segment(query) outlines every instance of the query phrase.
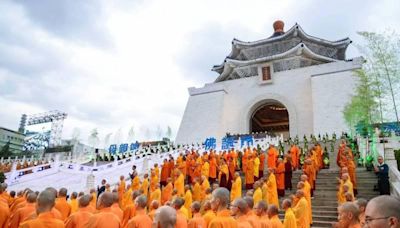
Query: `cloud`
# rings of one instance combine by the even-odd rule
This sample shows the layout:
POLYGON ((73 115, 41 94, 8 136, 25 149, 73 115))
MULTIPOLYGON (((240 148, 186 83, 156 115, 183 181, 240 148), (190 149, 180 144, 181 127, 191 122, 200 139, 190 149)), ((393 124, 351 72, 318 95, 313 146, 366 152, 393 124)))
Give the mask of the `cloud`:
POLYGON ((379 3, 368 1, 362 3, 345 1, 330 3, 315 1, 276 1, 255 0, 251 1, 209 0, 199 1, 173 0, 131 1, 127 0, 109 1, 104 0, 74 1, 25 1, 0 1, 0 107, 8 107, 0 112, 0 125, 16 130, 21 113, 32 114, 56 109, 69 113, 64 128, 64 137, 69 139, 74 128, 81 128, 81 138, 85 140, 93 128, 98 128, 101 139, 108 133, 115 133, 120 127, 122 132, 128 132, 130 126, 135 125, 137 138, 144 139, 149 128, 153 138, 158 124, 163 129, 170 125, 175 135, 179 126, 188 96, 187 88, 213 82, 218 75, 210 70, 213 65, 221 63, 230 52, 232 39, 237 38, 244 41, 252 41, 269 37, 272 33, 272 22, 277 19, 285 20, 287 30, 298 21, 309 35, 335 40, 349 36, 355 41, 355 32, 361 30, 371 30, 382 27, 382 20, 388 27, 399 28, 398 1, 392 0, 379 3))

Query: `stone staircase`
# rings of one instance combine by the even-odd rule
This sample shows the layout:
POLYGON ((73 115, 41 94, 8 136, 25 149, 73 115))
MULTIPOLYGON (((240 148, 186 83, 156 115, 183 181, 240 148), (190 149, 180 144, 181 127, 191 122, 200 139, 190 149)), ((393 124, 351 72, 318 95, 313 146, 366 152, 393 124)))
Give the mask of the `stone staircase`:
MULTIPOLYGON (((337 182, 336 178, 339 174, 338 170, 323 169, 318 174, 316 182, 316 189, 314 192, 314 199, 312 199, 313 227, 332 227, 332 222, 336 222, 338 214, 337 213, 337 182)), ((374 173, 365 170, 365 168, 358 168, 356 172, 358 194, 355 198, 363 198, 370 199, 378 195, 378 192, 373 192, 373 186, 377 183, 377 179, 374 173)), ((294 188, 297 185, 301 172, 296 170, 293 174, 292 184, 294 188)), ((295 190, 285 192, 285 198, 290 196, 295 190)), ((280 213, 281 220, 285 216, 282 210, 280 213)))

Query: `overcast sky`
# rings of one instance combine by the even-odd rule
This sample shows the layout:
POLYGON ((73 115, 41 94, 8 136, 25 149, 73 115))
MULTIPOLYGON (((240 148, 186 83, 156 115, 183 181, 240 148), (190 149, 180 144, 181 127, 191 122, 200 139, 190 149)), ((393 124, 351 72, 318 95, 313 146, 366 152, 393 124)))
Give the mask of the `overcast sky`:
MULTIPOLYGON (((25 1, 0 1, 0 126, 17 130, 21 113, 32 114, 56 109, 69 113, 64 125, 64 138, 70 138, 74 129, 80 129, 80 139, 87 140, 88 132, 97 127, 102 140, 106 134, 120 132, 118 137, 126 138, 129 127, 134 126, 137 139, 155 138, 157 125, 164 131, 170 125, 175 136, 188 98, 187 88, 193 86, 199 87, 214 80, 218 75, 210 70, 213 65, 220 64, 230 51, 232 38, 237 38, 244 41, 252 41, 268 37, 273 33, 272 24, 277 18, 285 21, 285 31, 298 22, 308 34, 331 40, 349 37, 356 43, 360 42, 357 31, 382 31, 386 29, 400 30, 400 0, 320 1, 303 0, 297 1, 203 0, 199 1, 183 0, 148 0, 144 1, 122 0, 111 1, 103 0, 83 1, 57 0, 25 1)), ((359 55, 355 47, 350 45, 347 54, 348 59, 359 55)))

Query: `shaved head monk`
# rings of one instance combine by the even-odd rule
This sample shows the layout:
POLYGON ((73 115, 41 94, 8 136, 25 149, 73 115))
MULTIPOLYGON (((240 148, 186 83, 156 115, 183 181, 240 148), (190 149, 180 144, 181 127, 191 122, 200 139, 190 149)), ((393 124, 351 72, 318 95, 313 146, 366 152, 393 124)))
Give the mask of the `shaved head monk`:
POLYGON ((371 228, 400 228, 400 199, 391 196, 383 195, 374 198, 369 201, 365 210, 365 225, 371 228))
POLYGON ((233 227, 237 228, 237 223, 230 215, 230 211, 228 210, 228 206, 230 202, 230 194, 228 190, 228 189, 221 187, 213 191, 212 196, 211 202, 211 206, 214 211, 217 211, 217 217, 212 220, 211 221, 208 226, 208 228, 224 227, 229 228, 233 227))
POLYGON ((152 226, 154 228, 174 228, 175 226, 177 217, 176 216, 176 210, 173 208, 169 206, 163 206, 159 208, 158 208, 155 214, 155 215, 152 226))
POLYGON ((45 190, 39 194, 38 199, 37 197, 36 211, 38 215, 39 216, 35 219, 30 220, 25 222, 20 225, 21 228, 27 228, 46 227, 53 228, 64 227, 64 223, 58 219, 54 218, 54 216, 51 212, 55 204, 55 196, 54 191, 45 190))
POLYGON ((17 227, 24 221, 33 213, 35 212, 36 208, 36 203, 37 197, 36 193, 33 192, 29 193, 28 192, 26 199, 26 205, 16 210, 16 212, 12 214, 10 218, 9 227, 13 227, 11 228, 17 227))
POLYGON ((62 216, 62 220, 64 220, 70 215, 71 211, 71 207, 68 203, 66 199, 67 195, 67 189, 65 188, 61 188, 58 193, 58 196, 56 200, 55 208, 60 212, 62 216))
POLYGON ((247 214, 247 208, 248 206, 245 200, 239 198, 239 199, 234 200, 230 207, 231 209, 231 215, 237 220, 238 226, 238 227, 243 228, 252 228, 252 226, 247 219, 246 212, 247 214))
POLYGON ((201 207, 201 203, 197 201, 196 201, 191 204, 191 211, 193 215, 193 218, 189 220, 188 224, 188 228, 207 227, 206 222, 202 216, 201 217, 200 211, 201 207))
POLYGON ((342 205, 338 207, 338 227, 358 228, 361 227, 359 221, 359 211, 358 206, 354 203, 350 202, 347 202, 342 204, 342 205))
POLYGON ((136 214, 133 218, 129 220, 127 226, 125 226, 129 228, 144 227, 151 227, 152 223, 152 222, 151 218, 147 215, 145 210, 147 205, 147 198, 145 195, 141 195, 135 199, 136 210, 136 214))
POLYGON ((65 222, 65 227, 68 228, 83 228, 89 220, 92 215, 92 210, 89 206, 92 196, 88 194, 80 197, 78 201, 78 205, 79 207, 78 211, 70 215, 65 222))
POLYGON ((112 212, 111 207, 114 201, 113 200, 113 194, 108 192, 103 192, 100 196, 97 203, 97 208, 99 211, 99 213, 93 215, 89 220, 86 226, 86 227, 91 228, 119 228, 120 226, 120 221, 118 217, 112 212))
POLYGON ((278 216, 279 212, 278 207, 276 205, 272 204, 273 205, 269 205, 268 210, 267 212, 270 219, 271 226, 274 227, 283 227, 283 225, 278 216))

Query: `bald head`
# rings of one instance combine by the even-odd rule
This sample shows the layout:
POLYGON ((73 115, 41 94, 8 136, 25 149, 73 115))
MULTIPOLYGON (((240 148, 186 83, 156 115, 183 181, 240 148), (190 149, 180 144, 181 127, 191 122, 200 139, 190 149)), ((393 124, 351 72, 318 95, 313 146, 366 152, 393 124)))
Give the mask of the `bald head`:
POLYGON ((278 215, 279 211, 276 205, 272 204, 273 205, 269 205, 268 210, 268 214, 269 218, 274 217, 272 216, 278 215))
POLYGON ((26 199, 28 203, 35 203, 37 199, 37 194, 33 192, 29 193, 26 198, 26 199))
POLYGON ((268 208, 268 207, 267 203, 263 200, 261 201, 259 201, 256 206, 256 207, 264 212, 266 212, 268 208))
POLYGON ((217 201, 219 207, 221 207, 226 208, 228 205, 230 201, 230 194, 229 190, 223 187, 219 187, 213 191, 212 196, 214 201, 217 201))
POLYGON ((244 198, 243 196, 243 199, 246 203, 249 211, 250 210, 254 207, 254 202, 253 198, 249 196, 245 196, 244 198))
POLYGON ((145 195, 141 195, 135 199, 135 203, 138 208, 145 209, 147 204, 147 197, 145 195))
POLYGON ((47 190, 43 191, 42 191, 37 198, 37 210, 38 214, 45 212, 51 211, 55 203, 55 197, 56 199, 54 192, 47 190))
POLYGON ((44 190, 47 191, 48 191, 54 194, 55 199, 56 198, 58 193, 56 189, 52 187, 49 187, 44 190))
POLYGON ((197 201, 196 201, 192 203, 191 207, 192 213, 199 213, 201 208, 201 203, 197 201))
POLYGON ((203 205, 204 211, 207 211, 211 209, 211 203, 208 199, 207 201, 205 201, 203 205))
POLYGON ((175 209, 169 206, 163 206, 159 208, 158 208, 155 214, 155 216, 153 222, 156 226, 156 227, 165 228, 174 228, 175 226, 177 217, 175 209))
POLYGON ((139 196, 141 195, 140 191, 137 190, 132 193, 132 197, 133 201, 139 196))
POLYGON ((98 200, 98 206, 100 209, 105 208, 111 207, 113 203, 113 193, 107 192, 105 192, 101 194, 98 200))
POLYGON ((112 194, 113 198, 113 202, 114 204, 119 202, 119 198, 118 193, 114 193, 114 191, 112 194))
POLYGON ((179 197, 178 197, 174 199, 172 203, 173 207, 178 210, 183 206, 185 202, 183 198, 179 197))
POLYGON ((92 196, 88 194, 81 196, 78 201, 79 205, 80 208, 87 207, 89 205, 92 198, 92 196))
POLYGON ((78 197, 78 193, 77 192, 73 192, 71 195, 71 199, 76 199, 78 197))
POLYGON ((348 227, 352 224, 357 223, 359 220, 359 214, 360 212, 357 205, 355 203, 349 202, 345 202, 338 208, 339 220, 340 227, 348 227))
POLYGON ((358 205, 360 212, 364 212, 368 202, 366 199, 362 198, 359 198, 354 202, 358 205))
POLYGON ((248 213, 247 212, 248 207, 247 202, 243 199, 239 199, 241 198, 237 199, 233 202, 233 206, 238 208, 238 212, 243 215, 244 214, 248 213))
POLYGON ((58 196, 61 197, 66 197, 67 195, 67 189, 65 188, 61 188, 58 193, 58 196))
POLYGON ((7 185, 6 183, 1 183, 0 186, 0 193, 4 193, 2 192, 6 191, 7 185))
POLYGON ((282 207, 285 211, 286 210, 289 208, 291 208, 292 204, 291 200, 289 199, 284 199, 282 203, 282 207))
POLYGON ((380 227, 390 227, 386 225, 391 223, 391 227, 400 227, 400 199, 395 197, 386 195, 382 195, 374 198, 369 201, 366 207, 365 211, 366 221, 369 217, 373 218, 378 217, 388 217, 388 219, 384 220, 377 221, 373 221, 374 224, 379 224, 380 227))

